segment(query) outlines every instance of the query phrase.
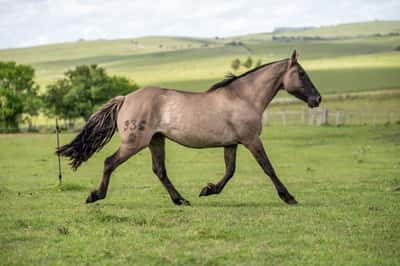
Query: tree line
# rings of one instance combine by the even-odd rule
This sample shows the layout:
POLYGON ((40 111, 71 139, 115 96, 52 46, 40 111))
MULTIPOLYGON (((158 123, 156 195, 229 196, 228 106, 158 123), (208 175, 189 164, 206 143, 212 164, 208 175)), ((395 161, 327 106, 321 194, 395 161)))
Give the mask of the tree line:
POLYGON ((124 77, 107 74, 105 69, 96 65, 81 65, 65 72, 62 78, 48 85, 45 91, 41 93, 39 85, 35 83, 34 78, 35 71, 31 66, 27 65, 17 64, 14 62, 0 62, 0 132, 14 132, 19 130, 19 125, 24 122, 31 126, 32 117, 42 112, 51 117, 57 116, 72 123, 75 119, 80 118, 87 120, 94 111, 101 105, 109 99, 118 95, 124 95, 138 89, 138 85, 124 77))

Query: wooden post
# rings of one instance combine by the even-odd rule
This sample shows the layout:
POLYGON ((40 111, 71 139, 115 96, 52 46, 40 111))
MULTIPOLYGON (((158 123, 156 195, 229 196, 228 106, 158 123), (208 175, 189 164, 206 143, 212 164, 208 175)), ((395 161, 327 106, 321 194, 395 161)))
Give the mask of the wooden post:
POLYGON ((339 125, 340 113, 338 110, 336 113, 336 123, 335 123, 337 127, 339 125))
POLYGON ((314 125, 315 123, 315 112, 311 111, 308 113, 310 114, 309 117, 309 125, 314 125))
MULTIPOLYGON (((58 173, 59 185, 63 184, 62 183, 62 179, 61 164, 60 154, 57 153, 58 157, 58 173)), ((56 131, 57 145, 57 149, 58 151, 60 147, 59 142, 59 133, 60 129, 58 123, 58 118, 56 118, 56 131)))
POLYGON ((322 110, 321 123, 323 125, 329 124, 328 123, 328 112, 327 108, 323 108, 322 110))

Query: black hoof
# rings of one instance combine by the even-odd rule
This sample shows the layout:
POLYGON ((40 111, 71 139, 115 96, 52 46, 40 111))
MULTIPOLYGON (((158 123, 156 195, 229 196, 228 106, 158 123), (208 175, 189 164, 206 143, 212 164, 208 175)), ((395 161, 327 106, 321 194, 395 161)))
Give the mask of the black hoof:
POLYGON ((298 204, 298 203, 294 197, 284 200, 287 204, 292 205, 298 204))
POLYGON ((208 183, 208 185, 202 189, 199 195, 199 197, 204 196, 206 196, 219 193, 219 192, 216 185, 211 183, 208 183))
POLYGON ((190 202, 182 198, 177 198, 179 199, 173 199, 174 204, 178 205, 189 206, 191 205, 190 202))
POLYGON ((89 195, 86 200, 86 203, 92 203, 101 199, 98 195, 97 192, 98 191, 92 191, 89 195))
POLYGON ((286 203, 290 205, 294 205, 298 203, 294 197, 287 192, 285 193, 279 193, 279 197, 286 203))

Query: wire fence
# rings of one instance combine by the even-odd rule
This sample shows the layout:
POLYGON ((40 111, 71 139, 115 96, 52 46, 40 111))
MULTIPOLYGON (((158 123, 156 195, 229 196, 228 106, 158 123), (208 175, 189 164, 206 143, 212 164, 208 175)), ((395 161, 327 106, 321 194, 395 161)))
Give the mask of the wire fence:
POLYGON ((400 123, 400 112, 372 112, 350 111, 330 111, 326 108, 318 108, 314 109, 293 111, 266 111, 263 116, 263 126, 281 126, 296 125, 309 126, 332 125, 340 126, 341 125, 372 125, 392 123, 400 123))

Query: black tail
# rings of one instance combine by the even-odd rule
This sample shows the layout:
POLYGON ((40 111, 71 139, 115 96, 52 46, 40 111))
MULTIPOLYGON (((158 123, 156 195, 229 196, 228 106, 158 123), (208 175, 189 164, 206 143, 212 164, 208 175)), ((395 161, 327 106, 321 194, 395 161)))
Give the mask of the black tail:
POLYGON ((119 96, 110 100, 91 116, 75 138, 69 143, 57 149, 56 153, 69 158, 71 160, 70 164, 73 170, 75 170, 80 166, 82 162, 86 161, 96 152, 102 149, 111 139, 117 127, 117 117, 120 106, 121 107, 125 97, 119 96))

